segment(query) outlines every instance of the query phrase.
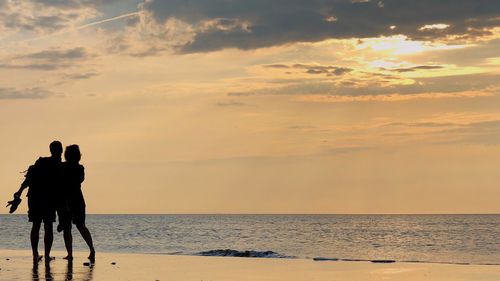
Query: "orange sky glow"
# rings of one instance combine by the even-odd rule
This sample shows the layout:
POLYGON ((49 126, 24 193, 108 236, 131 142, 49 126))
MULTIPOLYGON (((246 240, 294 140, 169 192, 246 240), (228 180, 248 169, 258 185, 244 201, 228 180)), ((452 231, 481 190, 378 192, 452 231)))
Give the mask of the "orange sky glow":
POLYGON ((65 145, 80 144, 87 175, 83 186, 89 213, 498 213, 500 193, 500 4, 494 1, 456 1, 451 6, 445 1, 368 0, 276 1, 235 1, 230 5, 221 0, 188 2, 164 0, 88 1, 9 0, 0 2, 0 128, 2 133, 0 171, 0 197, 8 201, 23 179, 22 172, 40 156, 48 155, 48 144, 57 138, 65 145))

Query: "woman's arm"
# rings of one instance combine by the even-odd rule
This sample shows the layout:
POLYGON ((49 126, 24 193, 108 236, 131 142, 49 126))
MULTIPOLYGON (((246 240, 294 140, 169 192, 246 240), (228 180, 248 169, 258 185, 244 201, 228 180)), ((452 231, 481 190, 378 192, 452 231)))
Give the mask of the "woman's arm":
POLYGON ((80 165, 79 181, 79 183, 82 183, 85 179, 85 175, 84 166, 80 165))

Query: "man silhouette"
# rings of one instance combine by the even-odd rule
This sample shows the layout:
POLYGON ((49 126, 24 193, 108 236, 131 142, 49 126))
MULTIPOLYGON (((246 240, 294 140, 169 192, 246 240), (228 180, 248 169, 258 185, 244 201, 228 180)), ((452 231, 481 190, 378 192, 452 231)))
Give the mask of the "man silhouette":
POLYGON ((55 194, 59 188, 60 183, 61 157, 63 150, 61 142, 57 141, 53 141, 50 145, 51 157, 41 157, 36 161, 34 165, 30 166, 25 176, 25 179, 16 193, 14 193, 14 198, 20 198, 24 189, 29 188, 27 195, 28 199, 28 214, 29 220, 32 224, 30 239, 33 253, 33 260, 37 262, 42 259, 38 253, 39 232, 43 221, 44 227, 44 236, 45 258, 47 263, 51 260, 50 253, 53 241, 53 222, 55 222, 56 204, 55 194))

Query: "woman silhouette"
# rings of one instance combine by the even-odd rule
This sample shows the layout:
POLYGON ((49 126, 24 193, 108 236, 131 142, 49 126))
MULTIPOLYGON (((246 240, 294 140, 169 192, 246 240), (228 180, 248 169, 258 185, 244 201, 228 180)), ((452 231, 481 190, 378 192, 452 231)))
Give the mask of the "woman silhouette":
POLYGON ((84 167, 78 163, 82 157, 78 146, 74 144, 66 147, 64 154, 65 161, 63 164, 63 183, 65 192, 66 202, 69 213, 69 217, 70 221, 68 221, 62 225, 65 244, 68 254, 68 256, 64 259, 73 260, 72 249, 71 221, 75 224, 80 233, 90 249, 90 253, 89 258, 91 262, 95 262, 95 251, 92 240, 91 234, 85 224, 85 209, 86 207, 85 202, 81 188, 81 184, 84 180, 84 167))

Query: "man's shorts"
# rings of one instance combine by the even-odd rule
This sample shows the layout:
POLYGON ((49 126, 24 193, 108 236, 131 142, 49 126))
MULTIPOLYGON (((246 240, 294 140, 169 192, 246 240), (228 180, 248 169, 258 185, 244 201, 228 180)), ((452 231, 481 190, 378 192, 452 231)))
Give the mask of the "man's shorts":
POLYGON ((55 208, 48 201, 41 198, 36 198, 28 197, 28 217, 30 222, 38 222, 51 223, 55 222, 56 214, 55 208))

